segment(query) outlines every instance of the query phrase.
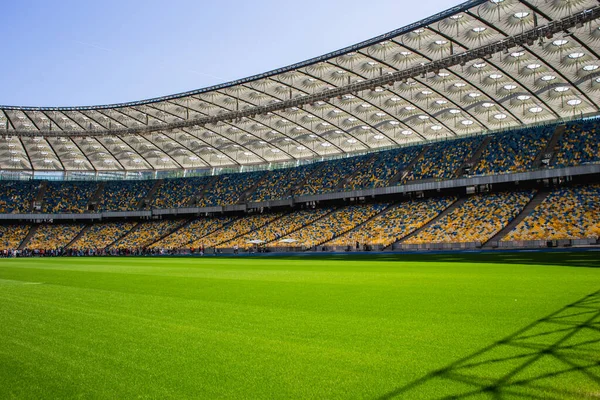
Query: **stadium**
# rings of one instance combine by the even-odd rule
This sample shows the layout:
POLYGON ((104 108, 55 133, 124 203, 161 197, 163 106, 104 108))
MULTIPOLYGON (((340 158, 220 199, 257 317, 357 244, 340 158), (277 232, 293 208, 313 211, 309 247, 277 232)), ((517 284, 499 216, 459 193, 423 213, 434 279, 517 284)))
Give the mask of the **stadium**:
POLYGON ((178 398, 573 399, 600 398, 600 5, 594 0, 471 0, 418 22, 331 53, 271 71, 201 89, 139 101, 95 106, 59 107, 0 106, 0 321, 0 398, 178 398))

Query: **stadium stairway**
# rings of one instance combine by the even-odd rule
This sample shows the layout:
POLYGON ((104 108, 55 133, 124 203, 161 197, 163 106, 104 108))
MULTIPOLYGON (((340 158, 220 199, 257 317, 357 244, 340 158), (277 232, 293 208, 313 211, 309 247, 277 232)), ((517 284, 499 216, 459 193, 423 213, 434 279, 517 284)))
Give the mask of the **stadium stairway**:
MULTIPOLYGON (((201 236, 197 238, 194 238, 183 244, 183 246, 189 246, 194 242, 202 239, 212 234, 218 230, 223 229, 235 221, 235 219, 221 226, 219 224, 215 224, 215 227, 211 230, 206 232, 201 236)), ((151 246, 154 246, 169 236, 175 234, 179 229, 183 229, 197 219, 192 218, 189 222, 179 227, 168 234, 164 236, 160 239, 154 242, 151 246)))
POLYGON ((553 142, 552 145, 551 149, 552 153, 549 163, 550 166, 554 164, 556 160, 556 158, 560 150, 559 142, 564 134, 566 130, 566 124, 561 127, 563 128, 558 137, 554 140, 554 136, 551 141, 553 142))
POLYGON ((90 198, 88 204, 88 210, 96 210, 99 203, 105 187, 106 183, 104 182, 99 182, 96 190, 90 198))
POLYGON ((118 243, 128 235, 136 231, 142 226, 142 222, 138 222, 137 224, 128 231, 124 233, 121 235, 111 243, 104 248, 105 249, 109 249, 116 245, 118 243))
POLYGON ((39 224, 33 224, 35 225, 31 225, 31 226, 28 233, 21 243, 18 247, 18 250, 23 250, 27 246, 31 239, 33 237, 39 226, 39 224))
POLYGON ((75 243, 91 228, 91 224, 87 224, 64 248, 67 249, 72 248, 75 243))
POLYGON ((313 173, 308 174, 298 183, 291 189, 290 193, 289 193, 291 197, 296 197, 296 194, 298 190, 304 186, 309 179, 320 174, 322 169, 325 167, 326 163, 322 162, 317 164, 317 166, 314 171, 311 172, 313 173))
POLYGON ((294 229, 286 233, 280 237, 268 242, 265 242, 265 245, 273 242, 282 238, 282 237, 290 235, 314 223, 330 215, 334 212, 338 210, 333 208, 330 212, 323 215, 317 218, 312 220, 309 222, 296 229, 294 229))
POLYGON ((469 174, 469 173, 475 165, 477 165, 483 153, 491 141, 493 136, 487 135, 482 142, 470 158, 465 161, 457 170, 455 173, 455 177, 459 178, 469 174))
POLYGON ((536 169, 541 167, 545 160, 546 162, 546 166, 552 165, 554 159, 557 152, 556 146, 563 135, 566 129, 566 125, 563 124, 556 127, 554 132, 552 136, 545 147, 540 152, 536 157, 533 164, 533 168, 536 169))
POLYGON ((403 181, 413 168, 416 163, 422 158, 423 158, 425 154, 430 147, 430 146, 425 145, 419 154, 413 158, 407 166, 402 170, 401 170, 390 179, 387 186, 393 186, 399 184, 403 181))
POLYGON ((252 186, 242 193, 238 200, 237 200, 236 204, 242 204, 247 201, 248 197, 253 193, 254 193, 261 183, 262 184, 264 180, 268 181, 270 179, 270 175, 269 173, 265 173, 262 177, 255 182, 252 186))
POLYGON ((336 191, 341 191, 345 188, 350 184, 361 169, 371 169, 379 154, 376 152, 371 155, 371 156, 361 168, 356 168, 349 176, 342 179, 340 181, 336 187, 336 191))
POLYGON ((463 197, 458 199, 432 219, 431 220, 409 234, 401 238, 391 245, 385 249, 393 249, 394 245, 405 242, 407 240, 417 235, 417 234, 433 225, 467 201, 468 197, 463 197))
POLYGON ((148 193, 146 195, 144 198, 142 198, 138 204, 138 209, 141 210, 146 209, 152 205, 154 197, 159 187, 163 184, 164 180, 165 179, 158 179, 148 193))
POLYGON ((42 209, 43 201, 44 196, 47 189, 47 181, 41 181, 38 191, 31 207, 31 212, 39 211, 42 209))
MULTIPOLYGON (((320 246, 324 245, 328 242, 333 240, 345 234, 362 226, 376 217, 387 211, 395 206, 396 205, 389 204, 388 206, 363 222, 355 226, 340 233, 329 239, 319 243, 308 249, 306 250, 308 251, 312 250, 320 246)), ((341 209, 337 209, 330 213, 326 214, 328 215, 332 214, 332 213, 340 210, 341 209)), ((313 224, 316 220, 312 222, 313 224)))
MULTIPOLYGON (((237 239, 253 232, 273 223, 277 223, 282 217, 289 214, 290 213, 285 213, 280 216, 261 225, 256 227, 256 229, 246 231, 232 238, 222 242, 216 243, 215 246, 216 247, 224 245, 237 239)), ((235 220, 230 223, 226 225, 221 228, 222 229, 234 223, 236 221, 235 220)), ((204 237, 207 236, 206 234, 204 237)))
MULTIPOLYGON (((345 234, 359 229, 363 226, 379 216, 383 216, 391 210, 397 207, 399 203, 391 203, 385 208, 381 211, 362 223, 334 237, 323 243, 321 244, 324 245, 328 245, 326 244, 345 234)), ((331 213, 327 214, 328 215, 331 213)))
POLYGON ((205 195, 214 185, 218 179, 218 176, 212 176, 208 181, 208 182, 204 184, 202 188, 200 188, 196 194, 191 200, 189 206, 194 206, 198 205, 200 201, 205 195))
POLYGON ((194 218, 189 218, 182 223, 178 225, 177 225, 166 233, 160 236, 155 240, 150 243, 149 243, 144 247, 148 248, 162 240, 168 236, 174 233, 180 229, 188 225, 193 221, 194 221, 194 218))
POLYGON ((542 190, 537 193, 514 219, 506 226, 481 246, 484 248, 494 248, 498 246, 498 242, 510 232, 522 221, 534 211, 546 198, 549 195, 550 191, 546 190, 542 190))

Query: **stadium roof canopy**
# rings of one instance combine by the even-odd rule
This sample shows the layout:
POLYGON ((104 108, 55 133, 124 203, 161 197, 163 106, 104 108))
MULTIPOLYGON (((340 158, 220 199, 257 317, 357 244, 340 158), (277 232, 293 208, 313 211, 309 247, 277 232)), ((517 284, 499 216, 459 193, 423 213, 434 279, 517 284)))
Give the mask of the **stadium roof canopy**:
POLYGON ((0 107, 0 170, 71 171, 130 171, 213 168, 285 162, 326 157, 512 127, 598 112, 600 103, 600 10, 597 0, 472 0, 419 22, 350 47, 303 62, 244 79, 175 95, 129 103, 84 107, 0 107))

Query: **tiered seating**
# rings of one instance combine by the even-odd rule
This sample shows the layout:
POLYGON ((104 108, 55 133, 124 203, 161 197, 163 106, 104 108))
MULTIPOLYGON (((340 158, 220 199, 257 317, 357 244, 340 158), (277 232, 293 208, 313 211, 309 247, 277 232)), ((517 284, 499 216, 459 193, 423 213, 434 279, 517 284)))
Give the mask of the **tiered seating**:
POLYGON ((441 180, 454 178, 457 170, 465 161, 471 158, 483 140, 481 137, 475 137, 438 143, 434 144, 425 152, 424 156, 417 161, 403 182, 418 180, 432 179, 441 180))
POLYGON ((247 233, 257 229, 270 222, 282 216, 282 213, 272 213, 270 214, 257 214, 243 217, 237 219, 230 224, 226 225, 222 228, 202 238, 196 240, 189 246, 196 248, 203 246, 206 248, 219 247, 229 247, 227 246, 221 246, 222 244, 247 233))
POLYGON ((518 215, 534 195, 534 191, 525 191, 521 192, 511 192, 483 195, 475 195, 471 197, 463 204, 435 223, 404 242, 408 244, 442 243, 485 242, 507 225, 510 221, 518 215))
POLYGON ((37 229, 26 246, 27 249, 34 250, 55 250, 63 248, 69 244, 81 231, 85 225, 83 224, 40 224, 37 229))
POLYGON ((550 240, 575 239, 598 237, 600 233, 600 185, 593 185, 555 189, 533 212, 516 226, 502 241, 550 240))
POLYGON ((153 207, 162 209, 186 207, 191 205, 193 197, 199 193, 207 183, 209 179, 208 177, 201 177, 197 178, 167 179, 160 185, 155 194, 153 203, 153 207))
POLYGON ((148 193, 154 185, 156 181, 150 180, 146 181, 111 181, 106 183, 98 207, 98 211, 128 211, 137 210, 140 202, 148 193))
POLYGON ((353 248, 357 242, 361 245, 365 244, 385 247, 390 245, 421 227, 437 216, 455 201, 455 198, 442 197, 428 199, 408 201, 400 204, 377 216, 363 225, 332 240, 326 245, 337 246, 349 246, 353 248))
POLYGON ((347 186, 348 190, 356 190, 383 187, 387 186, 390 180, 401 171, 406 168, 411 161, 420 153, 422 148, 419 146, 412 146, 410 147, 387 151, 378 153, 376 158, 373 163, 369 168, 363 168, 357 171, 355 175, 347 186))
POLYGON ((532 168, 535 158, 546 146, 556 127, 552 125, 533 128, 528 128, 517 130, 495 135, 484 151, 482 155, 481 159, 474 169, 474 175, 494 174, 522 172, 532 168))
POLYGON ((81 249, 104 249, 132 229, 137 224, 134 222, 108 222, 106 223, 97 223, 92 225, 82 234, 80 238, 70 246, 70 248, 81 249))
POLYGON ((558 143, 558 151, 554 165, 554 167, 560 167, 573 166, 595 162, 600 162, 600 127, 598 127, 598 121, 588 121, 581 123, 574 123, 567 125, 566 129, 558 143))
POLYGON ((20 245, 27 235, 29 231, 30 227, 29 225, 0 225, 0 250, 15 250, 20 245))
POLYGON ((94 182, 85 182, 48 182, 44 195, 42 208, 42 212, 49 213, 82 213, 87 211, 87 206, 91 197, 97 189, 98 185, 94 182))
MULTIPOLYGON (((309 225, 282 238, 283 239, 294 239, 293 247, 298 247, 309 248, 320 244, 326 242, 366 221, 386 208, 387 204, 372 204, 368 205, 355 205, 343 207, 335 211, 309 225)), ((271 247, 281 246, 281 243, 273 242, 267 245, 271 247)))
POLYGON ((0 213, 25 213, 30 212, 33 203, 39 189, 40 184, 36 182, 20 181, 0 181, 0 213))
POLYGON ((256 184, 264 175, 265 171, 258 172, 231 174, 221 175, 199 201, 199 207, 232 205, 237 203, 242 195, 256 184))
POLYGON ((185 222, 184 220, 162 220, 158 221, 153 221, 141 222, 125 236, 109 248, 116 249, 125 249, 146 248, 162 236, 173 230, 178 226, 185 222))
POLYGON ((238 238, 223 244, 226 247, 232 247, 236 245, 241 248, 253 246, 249 241, 258 240, 267 243, 275 241, 300 228, 311 223, 316 220, 322 217, 333 210, 332 208, 324 208, 320 209, 314 209, 298 211, 285 215, 279 219, 238 238))
POLYGON ((285 199, 292 197, 294 189, 299 185, 320 166, 320 163, 315 163, 293 168, 289 168, 271 171, 267 177, 261 181, 254 192, 249 196, 249 201, 255 202, 285 199))
POLYGON ((317 173, 309 177, 301 188, 300 187, 296 195, 300 196, 311 195, 335 191, 343 182, 355 169, 360 169, 362 165, 368 161, 369 155, 366 156, 356 157, 327 161, 322 163, 317 173))
POLYGON ((150 248, 165 249, 170 250, 187 248, 191 247, 190 244, 215 231, 221 228, 235 219, 234 217, 224 216, 217 217, 207 218, 205 217, 199 218, 184 226, 157 242, 151 245, 150 248))

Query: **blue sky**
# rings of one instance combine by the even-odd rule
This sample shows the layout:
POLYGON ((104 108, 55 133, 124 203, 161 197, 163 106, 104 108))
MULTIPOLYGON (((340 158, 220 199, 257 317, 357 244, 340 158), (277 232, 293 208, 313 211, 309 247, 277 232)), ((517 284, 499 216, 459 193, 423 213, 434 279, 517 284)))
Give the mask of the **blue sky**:
POLYGON ((3 38, 0 68, 0 105, 60 106, 95 105, 138 100, 196 89, 262 72, 308 59, 341 48, 406 25, 458 4, 460 0, 429 0, 425 1, 389 0, 305 0, 301 2, 265 0, 244 1, 150 0, 56 1, 4 1, 1 12, 0 34, 3 38))

